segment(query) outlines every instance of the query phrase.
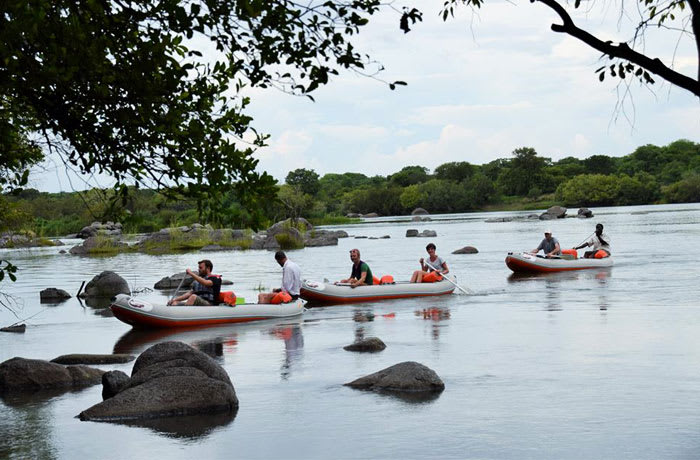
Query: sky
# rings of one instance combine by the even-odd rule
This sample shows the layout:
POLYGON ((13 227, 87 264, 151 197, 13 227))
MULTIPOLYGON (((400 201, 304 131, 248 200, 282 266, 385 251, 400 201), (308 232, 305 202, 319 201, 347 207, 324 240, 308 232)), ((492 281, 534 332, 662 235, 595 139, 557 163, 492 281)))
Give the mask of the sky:
MULTIPOLYGON (((250 89, 252 124, 257 130, 271 135, 268 146, 256 152, 260 167, 282 182, 289 171, 298 168, 314 169, 318 174, 356 172, 370 176, 390 174, 410 165, 422 165, 432 170, 444 162, 459 161, 481 164, 509 156, 517 147, 534 147, 539 155, 557 160, 571 155, 582 159, 595 154, 622 156, 645 144, 665 145, 682 138, 700 142, 700 101, 688 92, 660 81, 649 88, 633 82, 627 94, 617 79, 598 80, 595 70, 604 64, 599 53, 572 38, 549 30, 557 18, 547 6, 526 1, 491 1, 475 13, 463 7, 455 18, 444 22, 437 16, 442 2, 421 2, 425 19, 405 35, 398 29, 399 15, 393 10, 373 17, 354 42, 357 49, 382 63, 385 69, 379 76, 387 81, 402 80, 409 84, 392 91, 381 81, 347 72, 333 78, 329 84, 313 93, 315 102, 271 89, 250 89)), ((670 31, 654 30, 647 35, 646 52, 674 65, 677 70, 694 76, 697 59, 692 42, 670 31)), ((615 3, 592 3, 574 16, 577 23, 603 38, 617 40, 628 37, 634 17, 620 16, 615 3)), ((67 191, 84 187, 84 178, 73 177, 69 184, 63 165, 56 161, 30 177, 31 186, 47 191, 67 191)), ((102 177, 88 183, 108 185, 109 179, 102 177)))

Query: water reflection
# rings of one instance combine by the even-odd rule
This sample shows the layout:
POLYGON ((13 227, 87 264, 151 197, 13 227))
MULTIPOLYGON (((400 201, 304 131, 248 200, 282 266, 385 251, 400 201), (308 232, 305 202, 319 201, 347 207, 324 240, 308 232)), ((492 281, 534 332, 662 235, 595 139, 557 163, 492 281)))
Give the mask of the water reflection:
POLYGON ((147 428, 157 433, 168 437, 177 438, 194 441, 200 441, 218 428, 224 427, 232 422, 235 419, 237 411, 231 413, 208 415, 199 415, 175 417, 171 417, 133 421, 115 422, 122 425, 147 428))
POLYGON ((422 317, 422 319, 431 321, 432 325, 431 335, 434 340, 438 340, 440 336, 441 328, 446 326, 446 324, 439 324, 442 322, 451 319, 451 314, 449 308, 445 307, 433 307, 415 311, 414 314, 417 317, 422 317))
POLYGON ((0 411, 3 415, 0 419, 0 458, 57 458, 56 447, 52 445, 52 428, 54 421, 50 401, 54 397, 66 391, 44 391, 39 393, 3 395, 0 404, 0 411))
POLYGON ((287 380, 291 375, 294 363, 298 362, 302 359, 304 343, 302 330, 299 324, 287 325, 275 327, 267 331, 267 333, 283 340, 285 346, 283 363, 281 367, 281 376, 283 380, 287 380))

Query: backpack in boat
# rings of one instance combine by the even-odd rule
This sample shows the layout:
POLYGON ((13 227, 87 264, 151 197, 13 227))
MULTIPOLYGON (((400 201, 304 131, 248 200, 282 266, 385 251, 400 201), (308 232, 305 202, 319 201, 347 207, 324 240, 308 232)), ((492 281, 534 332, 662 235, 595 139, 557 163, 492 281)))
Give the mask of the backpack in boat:
POLYGON ((230 306, 234 306, 236 305, 236 301, 237 299, 235 293, 232 291, 221 291, 219 297, 219 302, 217 303, 223 303, 230 306))

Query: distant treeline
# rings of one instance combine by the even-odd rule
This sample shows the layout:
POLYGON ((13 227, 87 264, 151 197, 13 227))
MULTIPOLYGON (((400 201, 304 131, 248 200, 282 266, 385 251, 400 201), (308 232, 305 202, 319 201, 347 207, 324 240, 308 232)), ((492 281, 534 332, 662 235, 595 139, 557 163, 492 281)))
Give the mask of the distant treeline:
MULTIPOLYGON (((555 162, 548 158, 539 156, 534 149, 525 147, 514 150, 511 157, 499 159, 483 165, 476 165, 465 162, 451 162, 440 165, 431 173, 423 166, 408 166, 391 175, 370 177, 358 173, 326 174, 321 177, 313 170, 299 169, 289 172, 284 185, 279 186, 278 201, 267 200, 252 210, 245 210, 232 195, 213 224, 230 227, 263 227, 282 218, 304 216, 316 223, 343 223, 346 213, 378 213, 382 215, 403 215, 420 206, 432 213, 451 213, 487 209, 529 207, 556 203, 572 207, 687 202, 700 202, 700 144, 685 139, 662 147, 646 145, 623 157, 596 155, 583 159, 567 157, 555 162)), ((45 193, 26 188, 0 198, 0 230, 31 230, 44 237, 76 232, 93 221, 119 220, 128 232, 152 232, 164 227, 203 222, 194 203, 167 198, 151 190, 132 190, 127 202, 115 200, 112 190, 93 189, 87 192, 45 193)))

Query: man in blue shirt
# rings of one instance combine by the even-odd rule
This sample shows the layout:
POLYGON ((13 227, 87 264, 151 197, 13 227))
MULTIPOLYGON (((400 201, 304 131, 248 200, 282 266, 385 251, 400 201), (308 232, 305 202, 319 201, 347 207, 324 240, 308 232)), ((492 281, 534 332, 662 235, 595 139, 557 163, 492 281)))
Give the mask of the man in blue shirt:
POLYGON ((545 230, 544 236, 545 236, 537 248, 530 251, 531 254, 537 254, 541 250, 543 250, 545 254, 545 257, 550 258, 553 256, 557 256, 561 254, 561 250, 560 245, 557 239, 552 236, 552 231, 548 229, 549 230, 545 230))

